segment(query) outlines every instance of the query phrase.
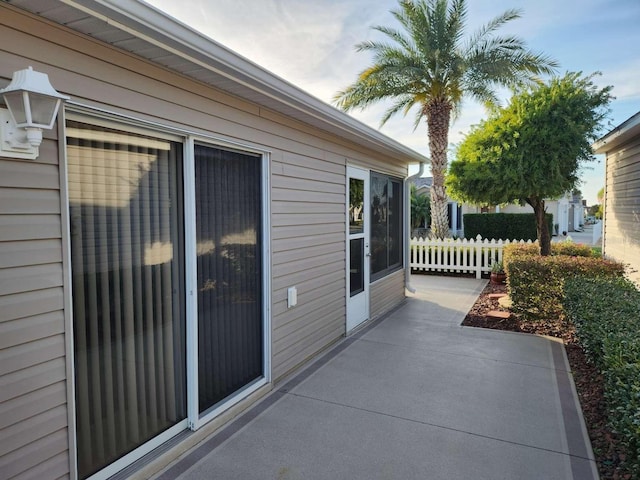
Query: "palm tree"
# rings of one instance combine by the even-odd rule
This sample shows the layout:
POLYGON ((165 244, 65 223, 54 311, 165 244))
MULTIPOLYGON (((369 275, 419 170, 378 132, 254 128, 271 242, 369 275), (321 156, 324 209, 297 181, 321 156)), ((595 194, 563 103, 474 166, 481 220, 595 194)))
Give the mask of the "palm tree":
POLYGON ((467 18, 466 0, 400 0, 399 9, 391 12, 402 26, 403 31, 377 25, 373 28, 387 36, 391 42, 367 41, 356 45, 358 51, 373 52, 374 63, 360 74, 357 80, 345 90, 337 93, 334 99, 339 107, 347 111, 356 107, 364 108, 380 100, 392 100, 392 105, 383 115, 381 125, 400 110, 406 115, 413 106, 418 106, 415 127, 426 117, 433 183, 430 191, 431 203, 431 235, 443 239, 448 232, 447 199, 444 183, 447 166, 448 133, 452 114, 456 115, 465 95, 492 107, 498 104, 497 87, 511 87, 522 83, 538 81, 536 75, 553 73, 557 65, 555 61, 541 54, 530 51, 518 36, 499 36, 494 32, 509 21, 519 18, 519 10, 508 10, 465 39, 464 30, 467 18))
POLYGON ((412 229, 426 227, 430 217, 430 201, 429 196, 422 194, 418 194, 415 184, 411 184, 410 191, 411 217, 411 223, 412 229))

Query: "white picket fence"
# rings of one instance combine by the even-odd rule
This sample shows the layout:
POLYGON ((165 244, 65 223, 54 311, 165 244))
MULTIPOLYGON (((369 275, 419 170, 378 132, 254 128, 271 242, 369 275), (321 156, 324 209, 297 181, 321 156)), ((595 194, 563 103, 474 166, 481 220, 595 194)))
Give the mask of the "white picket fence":
POLYGON ((413 271, 424 271, 474 273, 477 279, 481 278, 481 273, 489 273, 493 262, 502 261, 504 247, 512 243, 531 244, 531 240, 493 240, 484 239, 479 235, 474 239, 446 239, 440 240, 434 239, 412 238, 410 243, 411 251, 410 265, 413 271))

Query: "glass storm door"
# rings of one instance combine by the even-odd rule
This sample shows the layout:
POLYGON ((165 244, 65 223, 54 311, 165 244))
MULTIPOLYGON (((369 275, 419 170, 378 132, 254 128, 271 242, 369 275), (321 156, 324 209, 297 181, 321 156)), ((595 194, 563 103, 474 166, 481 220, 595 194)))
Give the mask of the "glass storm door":
POLYGON ((369 318, 369 275, 370 269, 369 236, 369 211, 368 207, 369 189, 369 171, 347 166, 347 293, 347 312, 346 329, 347 333, 369 318))
POLYGON ((254 381, 264 377, 264 343, 262 283, 262 215, 261 156, 203 146, 195 145, 195 179, 198 317, 198 411, 202 414, 254 381))

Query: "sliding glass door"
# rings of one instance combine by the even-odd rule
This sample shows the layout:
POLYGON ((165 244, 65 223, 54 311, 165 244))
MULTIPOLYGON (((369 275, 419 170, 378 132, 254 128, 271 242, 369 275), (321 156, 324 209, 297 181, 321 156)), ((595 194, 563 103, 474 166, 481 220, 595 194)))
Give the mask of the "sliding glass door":
POLYGON ((75 122, 67 122, 67 169, 71 239, 78 469, 80 478, 86 478, 186 417, 185 343, 182 192, 182 143, 75 122))
POLYGON ((264 375, 263 352, 262 242, 261 238, 262 224, 261 156, 254 155, 200 145, 195 145, 195 178, 198 310, 198 412, 205 412, 235 392, 264 375))
POLYGON ((97 120, 93 125, 73 116, 66 124, 67 164, 70 226, 75 368, 76 437, 79 477, 84 479, 99 471, 98 478, 105 478, 189 425, 195 428, 266 380, 264 283, 262 155, 189 143, 188 139, 159 134, 146 134, 146 130, 118 128, 117 124, 97 120))

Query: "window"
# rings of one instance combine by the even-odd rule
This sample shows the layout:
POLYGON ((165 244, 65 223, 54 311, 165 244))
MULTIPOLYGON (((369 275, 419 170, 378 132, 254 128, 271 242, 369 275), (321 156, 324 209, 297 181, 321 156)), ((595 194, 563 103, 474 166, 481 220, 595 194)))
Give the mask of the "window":
POLYGON ((447 205, 448 223, 449 229, 455 231, 452 233, 456 234, 456 230, 457 231, 462 229, 462 206, 456 203, 449 202, 447 205), (455 209, 455 226, 454 223, 454 207, 455 209))
POLYGON ((371 280, 375 281, 402 267, 403 240, 402 229, 403 222, 402 193, 402 181, 376 172, 371 172, 371 237, 370 241, 371 247, 371 280))

